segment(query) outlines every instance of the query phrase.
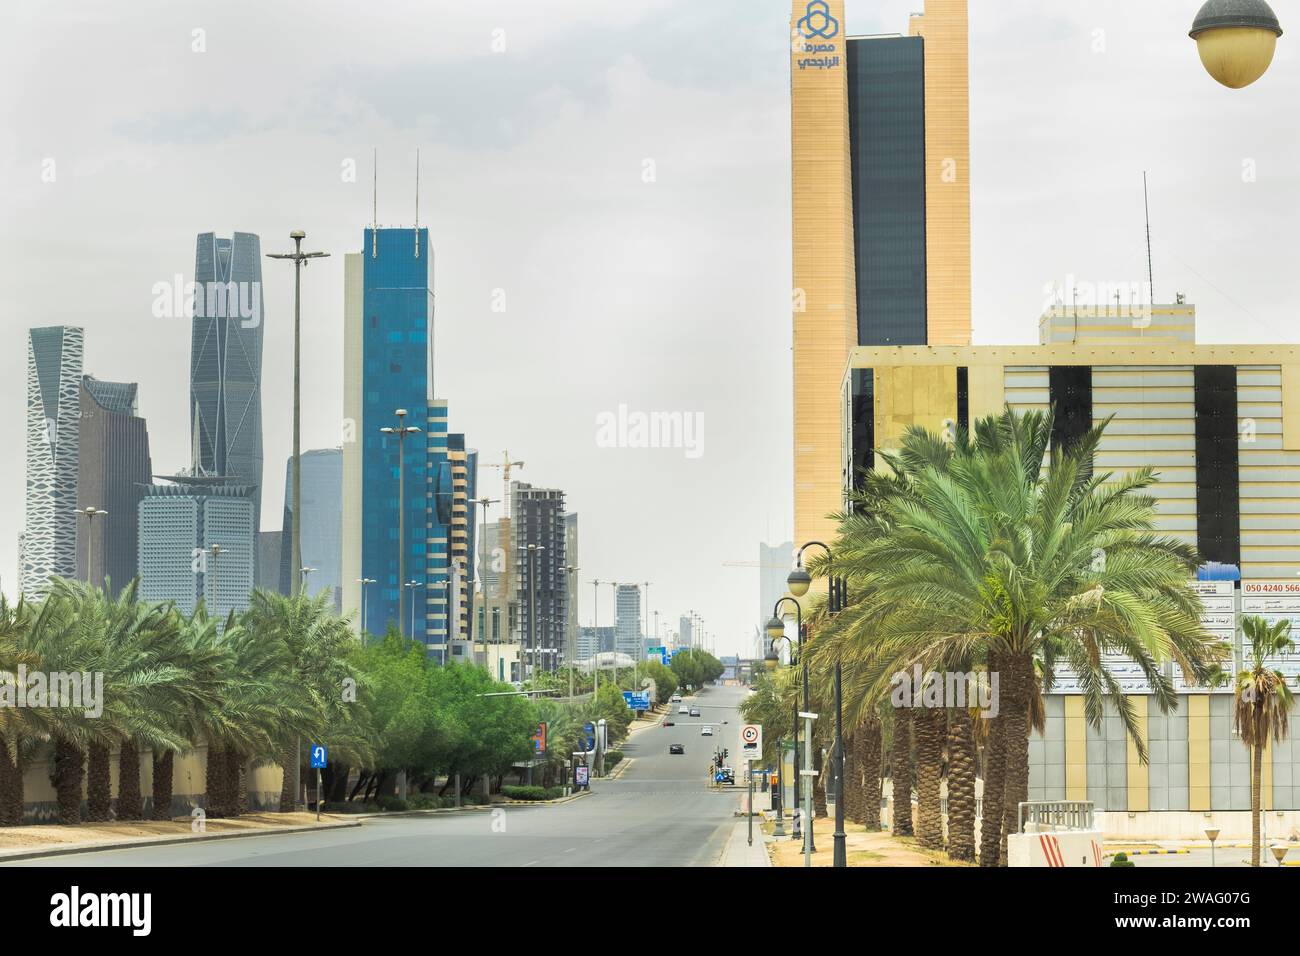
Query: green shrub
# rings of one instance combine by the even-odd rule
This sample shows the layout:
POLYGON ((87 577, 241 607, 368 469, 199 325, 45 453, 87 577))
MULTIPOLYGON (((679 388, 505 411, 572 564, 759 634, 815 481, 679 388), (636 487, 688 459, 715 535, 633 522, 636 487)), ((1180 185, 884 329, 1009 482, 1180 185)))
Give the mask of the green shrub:
POLYGON ((380 809, 386 812, 402 812, 408 810, 408 802, 399 797, 391 796, 382 796, 377 798, 377 803, 380 809))
POLYGON ((606 752, 605 759, 605 767, 606 771, 611 769, 623 759, 623 754, 621 750, 611 750, 606 752))
POLYGON ((380 812, 380 807, 374 803, 341 801, 336 803, 327 801, 324 806, 324 812, 342 814, 356 814, 380 812))
POLYGON ((501 791, 503 795, 511 799, 522 800, 545 800, 550 798, 546 789, 540 786, 504 786, 501 791))
POLYGON ((442 806, 441 799, 436 794, 428 793, 416 793, 409 798, 407 802, 410 809, 415 810, 424 810, 437 809, 442 806))
POLYGON ((1127 854, 1123 852, 1118 852, 1109 865, 1112 867, 1135 867, 1135 863, 1128 858, 1127 854))

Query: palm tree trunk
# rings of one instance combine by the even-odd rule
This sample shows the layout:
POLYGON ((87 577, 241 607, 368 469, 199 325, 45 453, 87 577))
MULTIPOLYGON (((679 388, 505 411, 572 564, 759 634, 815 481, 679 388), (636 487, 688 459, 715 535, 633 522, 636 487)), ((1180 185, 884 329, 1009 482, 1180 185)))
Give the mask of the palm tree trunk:
POLYGON ((224 752, 216 745, 209 742, 206 763, 206 788, 205 809, 206 817, 210 819, 218 819, 227 816, 227 799, 226 762, 224 752))
MULTIPOLYGON (((985 747, 979 862, 981 867, 996 867, 999 863, 1005 789, 1005 737, 1004 712, 1000 710, 999 716, 992 720, 985 747)), ((990 673, 998 673, 1001 686, 1006 687, 1001 675, 1002 654, 989 653, 987 666, 990 673)))
POLYGON ((1252 756, 1253 760, 1251 790, 1252 836, 1251 867, 1259 867, 1261 859, 1261 807, 1262 785, 1262 762, 1263 746, 1257 744, 1253 749, 1252 756))
POLYGON ((857 732, 857 752, 862 784, 862 810, 861 823, 867 830, 876 831, 881 830, 881 802, 882 788, 881 767, 883 754, 882 729, 880 721, 874 717, 869 717, 857 732))
POLYGON ((948 851, 950 860, 968 862, 975 860, 974 832, 976 779, 975 764, 975 745, 970 712, 963 707, 956 707, 950 715, 947 744, 948 754, 948 851))
POLYGON ((999 863, 1005 866, 1007 862, 1007 837, 1019 829, 1019 804, 1028 798, 1028 715, 1029 695, 1033 679, 1033 658, 1027 654, 1007 655, 1004 661, 1002 684, 1004 735, 1005 785, 1002 833, 1000 841, 999 863))
POLYGON ((296 744, 291 744, 283 749, 281 753, 280 765, 282 770, 282 785, 280 794, 279 813, 289 813, 294 811, 296 804, 296 795, 294 791, 294 769, 298 757, 296 744))
POLYGON ((946 729, 946 711, 937 707, 920 707, 915 710, 913 720, 917 757, 918 835, 921 846, 932 849, 942 849, 944 845, 940 797, 942 756, 946 729))
POLYGON ((23 816, 23 771, 22 762, 16 757, 11 760, 6 739, 0 734, 0 827, 20 826, 23 816))
POLYGON ((119 777, 116 817, 119 821, 134 821, 142 819, 142 803, 140 785, 140 756, 138 747, 135 741, 129 739, 122 742, 118 759, 119 777))
POLYGON ((846 821, 853 823, 860 823, 862 814, 862 800, 861 775, 856 746, 857 737, 861 731, 855 729, 844 737, 844 750, 843 771, 844 775, 843 792, 845 809, 844 814, 846 821))
POLYGON ((55 752, 53 760, 53 770, 50 776, 51 783, 56 789, 60 825, 78 825, 81 821, 80 814, 85 755, 79 748, 62 737, 57 737, 55 743, 55 752))
POLYGON ((226 770, 228 783, 230 788, 229 797, 229 816, 237 817, 248 809, 247 794, 247 780, 245 763, 239 754, 233 751, 226 751, 227 766, 226 770))
POLYGON ((914 833, 911 805, 912 775, 911 740, 911 709, 899 706, 894 712, 894 723, 890 762, 893 810, 892 831, 896 836, 910 836, 914 833))
POLYGON ((152 820, 170 820, 172 815, 174 752, 169 749, 160 753, 155 750, 152 755, 152 820))
POLYGON ((107 822, 111 820, 111 787, 110 748, 105 744, 92 743, 88 748, 87 795, 86 822, 107 822))

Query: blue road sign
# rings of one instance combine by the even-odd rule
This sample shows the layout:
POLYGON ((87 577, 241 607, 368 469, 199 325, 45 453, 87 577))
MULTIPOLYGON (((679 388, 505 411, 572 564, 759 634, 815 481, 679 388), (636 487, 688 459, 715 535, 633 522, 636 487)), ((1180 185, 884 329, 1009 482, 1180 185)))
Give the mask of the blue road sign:
POLYGON ((584 736, 581 741, 583 750, 590 752, 595 750, 595 729, 592 723, 585 723, 583 726, 583 732, 584 736))
POLYGON ((312 745, 310 751, 310 767, 315 768, 322 769, 327 767, 327 749, 325 745, 312 745))

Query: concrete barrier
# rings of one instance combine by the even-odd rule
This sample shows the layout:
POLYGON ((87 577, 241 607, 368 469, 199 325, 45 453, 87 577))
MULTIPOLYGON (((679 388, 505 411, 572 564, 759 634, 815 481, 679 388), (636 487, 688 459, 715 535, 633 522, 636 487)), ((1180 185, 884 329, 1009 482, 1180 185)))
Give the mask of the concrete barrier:
POLYGON ((1013 867, 1046 867, 1059 868, 1102 867, 1103 841, 1101 830, 1048 830, 1008 835, 1008 866, 1013 867))

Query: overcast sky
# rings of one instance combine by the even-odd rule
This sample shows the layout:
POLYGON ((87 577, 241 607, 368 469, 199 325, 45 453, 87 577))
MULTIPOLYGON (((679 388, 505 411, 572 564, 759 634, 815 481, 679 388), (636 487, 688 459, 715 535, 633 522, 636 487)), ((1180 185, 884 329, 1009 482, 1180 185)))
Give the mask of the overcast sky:
MULTIPOLYGON (((188 465, 189 321, 152 316, 153 285, 192 273, 196 233, 257 232, 265 252, 287 250, 290 229, 306 229, 307 245, 333 254, 304 273, 304 449, 338 445, 341 419, 342 253, 358 250, 371 215, 371 148, 379 148, 379 223, 413 224, 415 148, 422 153, 420 223, 429 227, 436 257, 436 393, 450 401, 451 422, 486 459, 523 458, 522 480, 563 488, 580 519, 582 579, 651 581, 650 603, 671 625, 690 608, 702 614, 722 651, 748 650, 758 616, 757 571, 723 564, 755 560, 758 541, 788 539, 791 522, 789 86, 786 0, 556 0, 195 4, 138 0, 130 5, 7 1, 0 13, 0 169, 3 173, 0 441, 11 452, 0 461, 0 579, 12 596, 24 485, 25 329, 70 323, 86 327, 86 371, 106 379, 138 381, 157 473, 188 465), (702 451, 599 447, 597 417, 627 410, 702 415, 702 451)), ((971 1, 971 92, 975 342, 1030 343, 1049 283, 1144 281, 1142 170, 1150 172, 1156 299, 1183 292, 1197 305, 1202 342, 1296 342, 1289 297, 1297 186, 1297 45, 1288 31, 1269 75, 1247 91, 1227 92, 1205 76, 1186 33, 1200 0, 971 1)), ((265 261, 264 522, 279 516, 291 424, 292 275, 289 265, 265 261)), ((850 33, 902 32, 918 0, 848 0, 850 33)), ((498 472, 483 469, 484 490, 499 497, 498 472)), ((582 623, 591 623, 590 585, 580 591, 582 623)), ((611 623, 610 590, 602 588, 601 622, 611 623)))

